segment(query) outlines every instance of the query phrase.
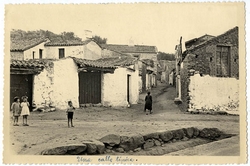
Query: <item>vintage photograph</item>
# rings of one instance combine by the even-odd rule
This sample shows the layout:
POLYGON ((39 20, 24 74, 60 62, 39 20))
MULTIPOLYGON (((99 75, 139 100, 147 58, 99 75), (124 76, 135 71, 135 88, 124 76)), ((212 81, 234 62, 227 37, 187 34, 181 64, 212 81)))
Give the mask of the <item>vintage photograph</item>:
MULTIPOLYGON (((31 157, 41 158, 56 155, 60 162, 60 156, 71 157, 68 163, 120 163, 124 162, 128 164, 145 162, 139 157, 146 157, 150 163, 156 163, 150 157, 158 157, 164 159, 163 163, 169 163, 168 159, 174 156, 191 158, 195 156, 200 157, 220 157, 225 164, 231 161, 242 163, 246 162, 246 142, 245 35, 245 29, 244 2, 229 2, 227 3, 169 3, 107 4, 5 4, 5 41, 4 70, 5 74, 4 117, 4 160, 8 163, 23 163, 12 160, 9 155, 24 158, 30 156, 24 163, 36 163, 31 157)), ((54 163, 51 159, 43 163, 54 163)), ((217 163, 211 159, 206 161, 217 163)), ((61 162, 67 162, 63 157, 61 162)))

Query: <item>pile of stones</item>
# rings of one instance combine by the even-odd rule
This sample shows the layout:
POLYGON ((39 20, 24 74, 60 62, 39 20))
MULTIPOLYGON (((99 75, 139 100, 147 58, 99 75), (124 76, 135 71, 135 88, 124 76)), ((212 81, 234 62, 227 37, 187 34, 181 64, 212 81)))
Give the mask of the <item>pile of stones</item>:
POLYGON ((231 137, 225 134, 216 128, 205 128, 201 130, 194 127, 189 127, 191 128, 186 128, 175 130, 160 132, 156 132, 143 135, 127 136, 122 136, 114 134, 110 134, 105 136, 98 140, 83 141, 78 145, 72 145, 62 146, 50 149, 47 149, 41 152, 42 155, 89 155, 109 153, 118 152, 118 153, 135 152, 142 150, 150 149, 155 146, 163 146, 168 143, 173 143, 179 140, 186 141, 190 139, 201 138, 208 139, 212 141, 222 139, 226 137, 231 137))

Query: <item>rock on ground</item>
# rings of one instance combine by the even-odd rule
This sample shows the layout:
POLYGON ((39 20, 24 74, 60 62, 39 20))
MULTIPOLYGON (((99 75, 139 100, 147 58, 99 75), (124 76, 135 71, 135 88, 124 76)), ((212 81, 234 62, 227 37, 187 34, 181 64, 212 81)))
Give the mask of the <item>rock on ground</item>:
POLYGON ((119 145, 120 143, 120 136, 118 135, 112 134, 108 134, 110 135, 107 135, 101 138, 100 141, 104 143, 105 144, 107 144, 111 146, 119 145))
POLYGON ((105 145, 101 142, 96 140, 93 140, 89 141, 83 141, 82 143, 87 145, 87 153, 90 154, 94 154, 98 153, 99 154, 103 154, 105 149, 105 145))
POLYGON ((122 137, 121 143, 120 143, 119 147, 123 148, 126 151, 133 150, 137 148, 142 146, 145 141, 144 140, 143 136, 137 135, 138 136, 126 137, 122 137))
POLYGON ((170 141, 173 137, 173 133, 170 131, 166 131, 159 134, 160 139, 161 139, 165 142, 166 142, 170 141))
POLYGON ((173 139, 179 140, 183 138, 185 135, 184 130, 182 129, 177 129, 179 130, 175 130, 171 131, 173 132, 173 139))
POLYGON ((41 152, 42 155, 76 155, 84 153, 87 148, 87 145, 83 144, 79 145, 72 145, 57 147, 55 148, 47 149, 41 152))
POLYGON ((219 129, 215 128, 205 128, 201 130, 199 136, 202 138, 211 139, 209 140, 214 140, 218 139, 221 135, 222 133, 219 129))
POLYGON ((147 149, 153 147, 154 145, 154 141, 152 139, 148 139, 148 141, 147 139, 143 145, 143 149, 147 149))
POLYGON ((159 133, 150 133, 148 134, 147 134, 143 136, 144 140, 151 139, 159 139, 159 133))

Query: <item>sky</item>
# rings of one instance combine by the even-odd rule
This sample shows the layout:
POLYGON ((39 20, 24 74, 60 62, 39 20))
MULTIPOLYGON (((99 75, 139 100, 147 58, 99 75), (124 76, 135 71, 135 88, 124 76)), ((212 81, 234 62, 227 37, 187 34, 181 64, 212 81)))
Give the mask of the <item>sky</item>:
POLYGON ((127 44, 131 43, 139 45, 152 45, 157 47, 159 51, 170 53, 175 53, 175 47, 179 42, 181 35, 183 39, 183 43, 188 40, 207 34, 217 36, 236 26, 240 26, 239 19, 239 14, 237 5, 230 3, 226 5, 221 3, 202 3, 194 4, 188 3, 184 4, 176 3, 168 4, 170 3, 156 3, 152 4, 112 4, 64 5, 55 4, 55 5, 48 4, 40 5, 6 5, 5 10, 6 31, 10 31, 11 29, 34 30, 42 29, 51 31, 55 33, 60 33, 64 31, 72 31, 78 36, 84 38, 86 29, 92 31, 92 35, 98 35, 108 39, 108 44, 127 44))

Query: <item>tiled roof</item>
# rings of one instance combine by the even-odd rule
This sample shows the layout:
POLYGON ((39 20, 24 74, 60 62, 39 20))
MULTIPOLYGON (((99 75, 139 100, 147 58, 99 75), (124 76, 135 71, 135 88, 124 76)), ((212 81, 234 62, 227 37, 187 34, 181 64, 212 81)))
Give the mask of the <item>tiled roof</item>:
POLYGON ((34 39, 18 39, 20 40, 15 39, 11 39, 10 47, 10 51, 24 51, 35 46, 39 44, 41 44, 41 43, 46 41, 46 39, 36 38, 32 38, 34 39))
POLYGON ((10 65, 11 68, 25 68, 29 69, 42 68, 44 67, 44 63, 42 61, 26 60, 11 60, 10 65))
POLYGON ((45 44, 45 46, 74 46, 85 45, 92 41, 92 40, 81 41, 77 40, 63 40, 59 41, 52 41, 45 44))
POLYGON ((129 66, 134 64, 136 60, 136 58, 130 57, 126 57, 122 56, 120 57, 115 57, 105 58, 99 59, 96 61, 103 62, 111 64, 109 65, 120 66, 129 66))
POLYGON ((206 34, 198 38, 195 38, 185 42, 186 47, 187 46, 191 44, 194 45, 200 44, 200 43, 211 39, 215 37, 215 36, 210 35, 206 34))
POLYGON ((73 59, 78 66, 81 67, 89 67, 109 69, 113 69, 117 68, 115 66, 110 64, 110 63, 105 62, 96 60, 89 60, 77 58, 73 57, 73 59))
POLYGON ((114 69, 118 67, 116 66, 128 66, 133 65, 136 60, 136 58, 128 57, 119 57, 103 58, 95 60, 89 60, 77 58, 73 57, 74 60, 76 64, 80 67, 87 67, 104 68, 109 68, 114 69))
POLYGON ((128 46, 130 45, 124 45, 108 44, 101 44, 102 49, 103 48, 107 48, 106 49, 115 51, 123 53, 157 53, 157 49, 156 46, 152 46, 140 45, 128 46))
POLYGON ((238 27, 235 27, 231 29, 220 35, 205 41, 197 45, 191 47, 186 50, 185 52, 188 52, 193 51, 204 46, 206 46, 206 45, 211 43, 219 39, 220 38, 221 38, 236 31, 238 31, 238 27))

